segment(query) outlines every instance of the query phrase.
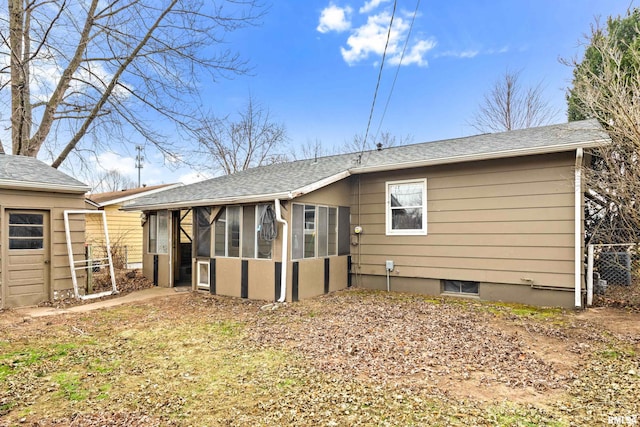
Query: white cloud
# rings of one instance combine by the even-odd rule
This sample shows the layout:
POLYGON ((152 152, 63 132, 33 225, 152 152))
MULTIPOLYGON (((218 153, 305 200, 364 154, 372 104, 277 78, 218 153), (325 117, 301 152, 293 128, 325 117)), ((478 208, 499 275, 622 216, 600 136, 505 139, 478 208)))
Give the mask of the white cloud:
POLYGON ((367 2, 359 9, 360 14, 365 14, 370 12, 378 7, 380 4, 388 2, 390 0, 371 0, 367 2))
MULTIPOLYGON (((404 56, 402 59, 402 64, 407 65, 414 64, 423 67, 429 66, 425 58, 427 53, 434 48, 437 44, 435 40, 431 39, 432 40, 420 40, 414 44, 404 56)), ((390 63, 396 65, 400 62, 401 54, 399 53, 390 58, 390 63)))
MULTIPOLYGON (((394 19, 392 29, 389 35, 389 25, 391 18, 390 12, 385 11, 369 16, 366 23, 354 29, 346 41, 347 47, 342 47, 341 51, 343 58, 350 66, 366 59, 370 56, 383 56, 388 36, 389 38, 386 53, 390 62, 397 65, 400 61, 410 26, 408 20, 398 15, 394 19)), ((426 53, 436 46, 436 41, 432 39, 419 39, 408 45, 408 49, 402 61, 402 65, 410 65, 427 66, 426 53)))
POLYGON ((477 50, 454 51, 449 50, 451 51, 445 51, 440 53, 435 56, 438 57, 443 57, 466 58, 473 58, 479 54, 481 53, 477 50))
POLYGON ((317 28, 317 32, 326 33, 332 31, 341 32, 349 30, 351 27, 350 17, 352 13, 351 7, 347 6, 343 8, 332 3, 322 10, 317 28))
POLYGON ((110 171, 115 170, 122 175, 130 178, 137 177, 137 170, 135 167, 135 159, 131 157, 125 157, 113 152, 105 152, 98 155, 97 162, 97 166, 104 171, 110 171))

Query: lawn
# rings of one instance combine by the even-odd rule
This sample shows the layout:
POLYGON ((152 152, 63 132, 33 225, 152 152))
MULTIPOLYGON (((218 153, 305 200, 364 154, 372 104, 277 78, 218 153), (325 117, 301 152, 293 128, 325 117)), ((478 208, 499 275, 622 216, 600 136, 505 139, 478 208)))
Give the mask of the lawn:
POLYGON ((0 313, 0 426, 141 426, 290 425, 307 426, 398 425, 575 426, 590 425, 640 425, 640 315, 612 309, 580 313, 515 305, 480 303, 474 300, 434 298, 397 293, 350 290, 292 304, 274 305, 197 293, 183 293, 146 302, 84 313, 22 320, 11 311, 0 313))

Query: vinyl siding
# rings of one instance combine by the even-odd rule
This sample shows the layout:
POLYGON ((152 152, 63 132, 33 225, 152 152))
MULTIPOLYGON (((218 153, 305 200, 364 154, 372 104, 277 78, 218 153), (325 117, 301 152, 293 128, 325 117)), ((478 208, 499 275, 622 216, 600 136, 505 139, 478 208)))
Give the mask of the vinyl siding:
MULTIPOLYGON (((112 248, 119 248, 123 257, 126 254, 125 262, 129 264, 138 263, 142 263, 142 255, 143 233, 139 211, 127 212, 118 210, 122 205, 111 205, 104 208, 106 214, 110 244, 112 248)), ((87 216, 87 241, 93 245, 94 257, 105 256, 104 251, 105 247, 102 220, 101 216, 97 215, 87 216)))
POLYGON ((573 191, 574 153, 562 153, 521 158, 422 168, 390 173, 378 173, 360 176, 360 196, 358 201, 357 192, 352 207, 352 223, 361 225, 364 231, 360 238, 359 247, 351 250, 359 273, 366 275, 385 275, 385 260, 392 259, 395 263, 395 270, 391 273, 392 277, 404 277, 464 280, 525 285, 530 284, 521 279, 532 279, 535 285, 569 288, 573 287, 573 259, 574 195, 573 191), (408 179, 427 178, 427 236, 385 236, 385 182, 408 179))

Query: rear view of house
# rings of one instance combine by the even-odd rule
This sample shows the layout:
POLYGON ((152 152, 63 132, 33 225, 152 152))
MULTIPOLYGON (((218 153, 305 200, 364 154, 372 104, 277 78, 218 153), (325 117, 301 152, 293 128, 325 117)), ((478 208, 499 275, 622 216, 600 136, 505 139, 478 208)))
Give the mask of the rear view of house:
MULTIPOLYGON (((84 195, 89 189, 86 185, 47 165, 34 158, 8 155, 0 155, 0 294, 1 298, 0 307, 6 308, 32 305, 59 298, 64 298, 74 295, 66 241, 63 214, 64 210, 80 210, 85 208, 84 195)), ((78 216, 70 222, 72 246, 75 259, 84 259, 84 241, 85 225, 84 218, 78 216)))
POLYGON ((124 209, 141 209, 146 213, 144 271, 160 286, 175 286, 177 279, 176 260, 185 258, 176 242, 183 212, 194 211, 194 234, 192 246, 193 287, 219 294, 255 299, 295 301, 353 285, 361 287, 565 307, 582 307, 584 289, 583 202, 582 166, 589 161, 588 149, 611 141, 596 121, 583 121, 551 126, 396 147, 260 167, 140 198, 124 209))

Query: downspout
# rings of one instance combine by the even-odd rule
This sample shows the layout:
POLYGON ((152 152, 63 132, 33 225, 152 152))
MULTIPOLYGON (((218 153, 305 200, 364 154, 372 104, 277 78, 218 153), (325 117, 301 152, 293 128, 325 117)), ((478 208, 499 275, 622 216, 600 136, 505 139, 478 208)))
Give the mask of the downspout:
POLYGON ((276 221, 283 224, 283 234, 282 245, 282 255, 281 260, 282 264, 281 285, 281 291, 280 298, 276 301, 280 303, 285 302, 286 296, 287 272, 288 264, 288 224, 286 220, 284 220, 281 214, 281 207, 279 198, 274 200, 275 205, 276 217, 276 221))
POLYGON ((581 233, 582 225, 582 182, 582 168, 583 148, 576 148, 574 195, 575 212, 574 225, 574 281, 575 303, 575 308, 582 308, 581 288, 582 254, 582 237, 581 233))

